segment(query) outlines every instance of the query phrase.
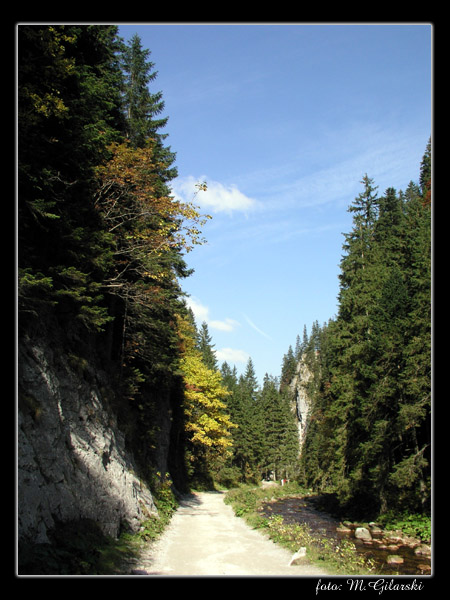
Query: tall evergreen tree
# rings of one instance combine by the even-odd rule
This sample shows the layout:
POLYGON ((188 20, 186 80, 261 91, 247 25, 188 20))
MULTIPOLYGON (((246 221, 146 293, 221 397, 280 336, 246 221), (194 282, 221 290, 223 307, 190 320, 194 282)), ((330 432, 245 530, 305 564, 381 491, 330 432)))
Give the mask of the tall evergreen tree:
POLYGON ((121 85, 121 74, 117 64, 117 27, 103 26, 22 26, 18 28, 18 180, 19 187, 18 218, 19 307, 22 315, 42 310, 49 305, 53 314, 70 321, 74 318, 91 329, 101 329, 108 320, 107 309, 102 299, 101 281, 111 264, 110 239, 100 223, 95 207, 96 178, 94 169, 107 160, 109 143, 120 139, 123 123, 121 116, 119 89, 121 85))
POLYGON ((277 381, 266 374, 260 396, 261 413, 263 418, 263 445, 261 465, 261 475, 266 477, 273 472, 275 479, 294 475, 295 467, 299 452, 298 435, 294 414, 291 409, 290 398, 288 394, 279 390, 277 381))
MULTIPOLYGON (((157 118, 164 110, 163 96, 161 91, 150 93, 150 86, 155 80, 158 73, 154 70, 155 64, 149 60, 151 52, 147 49, 143 49, 140 38, 136 33, 123 49, 122 60, 124 76, 123 98, 126 121, 126 128, 127 136, 133 147, 143 147, 152 139, 156 144, 155 155, 160 165, 159 174, 161 181, 166 183, 177 176, 177 169, 173 166, 175 159, 175 154, 169 148, 164 146, 164 141, 168 134, 161 131, 167 125, 168 117, 157 118)), ((158 193, 167 193, 167 186, 161 186, 158 193)))
POLYGON ((242 381, 250 398, 251 398, 256 402, 259 386, 253 362, 250 356, 247 362, 246 368, 243 377, 242 381))
POLYGON ((202 355, 202 359, 205 365, 210 369, 214 371, 218 370, 218 364, 216 355, 214 351, 214 346, 212 343, 212 339, 210 335, 207 323, 203 321, 197 336, 197 347, 202 355))
POLYGON ((224 383, 231 392, 235 389, 238 381, 237 372, 236 366, 234 366, 232 370, 230 366, 226 361, 222 363, 222 365, 220 369, 224 383))
POLYGON ((287 354, 283 358, 281 372, 280 389, 283 391, 287 389, 293 378, 295 374, 297 363, 292 346, 289 346, 287 354))
POLYGON ((238 427, 232 432, 233 440, 233 453, 231 465, 238 468, 241 475, 242 481, 249 481, 256 482, 260 476, 260 468, 262 451, 263 423, 259 398, 259 388, 253 363, 249 357, 244 374, 237 378, 236 370, 228 374, 228 380, 231 385, 232 395, 228 401, 231 418, 238 427))
MULTIPOLYGON (((376 196, 373 181, 366 176, 363 180, 364 190, 350 208, 354 215, 352 231, 345 236, 345 254, 341 263, 338 317, 319 333, 320 349, 315 361, 320 364, 311 383, 312 405, 302 456, 302 463, 307 483, 321 490, 335 491, 340 499, 365 514, 395 510, 424 510, 429 499, 430 452, 431 361, 430 343, 431 337, 431 204, 423 198, 429 191, 411 183, 406 191, 398 193, 390 187, 381 198, 376 196)), ((422 164, 424 182, 431 159, 428 148, 422 164)))
POLYGON ((421 163, 419 183, 420 183, 420 192, 422 197, 425 204, 429 204, 431 201, 431 178, 432 174, 431 151, 431 137, 430 137, 421 163))

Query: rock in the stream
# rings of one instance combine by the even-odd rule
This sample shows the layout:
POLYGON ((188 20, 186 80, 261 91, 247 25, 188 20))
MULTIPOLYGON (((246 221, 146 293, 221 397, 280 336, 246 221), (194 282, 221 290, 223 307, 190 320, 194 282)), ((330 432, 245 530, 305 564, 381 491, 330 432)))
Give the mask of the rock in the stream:
POLYGON ((344 525, 341 525, 336 528, 336 532, 339 534, 351 536, 352 530, 351 528, 344 525))
POLYGON ((386 560, 387 564, 402 564, 404 561, 403 557, 402 557, 398 555, 389 555, 386 560))
POLYGON ((419 564, 417 566, 421 573, 422 574, 426 574, 424 575, 431 573, 431 565, 427 564, 419 564))
POLYGON ((274 481, 267 481, 263 480, 261 483, 262 490, 270 487, 277 487, 278 485, 278 483, 274 481))
POLYGON ((377 524, 373 523, 369 523, 370 532, 373 538, 374 537, 380 537, 383 535, 383 531, 377 524))
POLYGON ((355 538, 360 539, 364 541, 371 541, 372 537, 370 531, 364 527, 357 527, 355 531, 355 538))
POLYGON ((415 552, 416 555, 420 555, 429 556, 431 555, 431 547, 425 544, 421 544, 420 546, 416 547, 415 552))

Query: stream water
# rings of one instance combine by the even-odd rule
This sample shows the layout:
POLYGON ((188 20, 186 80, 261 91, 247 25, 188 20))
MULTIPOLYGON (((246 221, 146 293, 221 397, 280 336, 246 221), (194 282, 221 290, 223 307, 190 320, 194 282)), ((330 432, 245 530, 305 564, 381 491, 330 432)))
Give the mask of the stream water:
POLYGON ((402 539, 396 539, 393 532, 383 531, 373 532, 371 541, 365 542, 354 537, 354 531, 357 525, 346 527, 347 531, 341 531, 342 523, 331 515, 317 509, 315 505, 315 497, 291 497, 265 503, 262 508, 262 514, 267 517, 274 515, 282 516, 284 523, 291 523, 306 524, 315 533, 328 538, 341 539, 350 539, 355 545, 355 550, 374 562, 376 574, 391 575, 427 575, 431 573, 431 556, 417 555, 414 549, 421 543, 406 545, 402 539), (388 557, 393 555, 403 558, 402 564, 389 564, 388 557))

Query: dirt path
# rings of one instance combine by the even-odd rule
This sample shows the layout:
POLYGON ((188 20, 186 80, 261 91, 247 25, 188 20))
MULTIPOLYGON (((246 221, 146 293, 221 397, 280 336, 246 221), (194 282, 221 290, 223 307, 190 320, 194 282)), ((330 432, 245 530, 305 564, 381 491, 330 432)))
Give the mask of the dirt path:
POLYGON ((328 575, 324 571, 312 565, 289 565, 292 555, 259 532, 250 528, 242 519, 235 516, 231 507, 223 503, 224 494, 219 492, 206 492, 194 494, 180 503, 180 506, 160 540, 154 544, 141 556, 140 563, 133 568, 134 574, 160 576, 308 576, 328 575))

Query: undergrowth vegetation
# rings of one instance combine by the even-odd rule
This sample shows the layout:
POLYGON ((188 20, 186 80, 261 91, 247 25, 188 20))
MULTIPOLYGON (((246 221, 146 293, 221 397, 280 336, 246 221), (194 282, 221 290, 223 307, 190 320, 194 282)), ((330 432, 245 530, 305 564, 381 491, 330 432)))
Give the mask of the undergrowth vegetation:
POLYGON ((431 542, 431 518, 429 515, 404 513, 399 515, 392 513, 387 513, 386 515, 382 515, 378 520, 381 525, 388 530, 400 530, 408 536, 418 538, 424 542, 431 542))

